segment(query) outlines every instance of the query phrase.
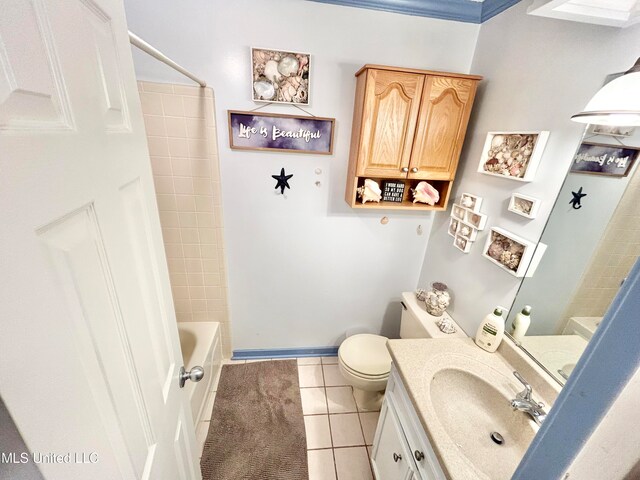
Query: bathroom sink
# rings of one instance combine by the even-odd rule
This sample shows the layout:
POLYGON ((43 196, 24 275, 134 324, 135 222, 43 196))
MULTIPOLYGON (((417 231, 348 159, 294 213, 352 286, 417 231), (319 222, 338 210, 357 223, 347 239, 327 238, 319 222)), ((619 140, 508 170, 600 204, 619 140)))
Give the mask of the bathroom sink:
POLYGON ((437 420, 460 452, 474 467, 492 479, 510 479, 536 432, 536 427, 524 413, 511 409, 509 396, 497 389, 482 377, 468 371, 456 368, 442 368, 432 375, 430 385, 430 397, 437 420))

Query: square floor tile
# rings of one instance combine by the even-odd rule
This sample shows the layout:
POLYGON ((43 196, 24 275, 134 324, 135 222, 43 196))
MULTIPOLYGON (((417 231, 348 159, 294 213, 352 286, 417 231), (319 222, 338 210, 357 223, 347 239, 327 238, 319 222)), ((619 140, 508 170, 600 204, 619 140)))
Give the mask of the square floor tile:
POLYGON ((363 408, 361 404, 358 402, 358 398, 356 396, 356 402, 358 409, 359 412, 379 412, 381 407, 383 398, 380 400, 379 405, 379 406, 372 410, 371 409, 363 408))
POLYGON ((301 366, 298 366, 298 373, 300 388, 316 387, 320 387, 324 386, 324 382, 322 369, 322 365, 305 365, 301 366))
POLYGON ((246 360, 238 360, 224 359, 222 362, 223 365, 227 365, 229 364, 233 365, 238 364, 245 364, 246 362, 246 360))
POLYGON ((333 452, 332 449, 325 449, 323 450, 311 450, 307 452, 308 460, 309 480, 336 480, 335 471, 333 452))
POLYGON ((338 364, 338 357, 336 356, 332 356, 328 357, 322 357, 322 364, 328 365, 329 364, 338 364))
POLYGON ((298 358, 297 361, 298 365, 317 365, 321 364, 321 360, 320 357, 306 357, 302 358, 298 358))
POLYGON ((300 390, 303 414, 305 415, 320 414, 328 414, 325 392, 325 388, 305 388, 300 390))
POLYGON ((327 400, 329 413, 349 413, 358 412, 353 394, 352 387, 328 387, 326 390, 327 400))
POLYGON ((372 445, 376 430, 380 412, 363 412, 359 414, 365 439, 366 445, 372 445))
POLYGON ((358 414, 335 414, 329 416, 330 420, 332 438, 334 447, 359 446, 364 446, 365 444, 358 414))
POLYGON ((250 359, 245 361, 247 362, 245 363, 249 363, 262 362, 269 361, 269 359, 250 359))
POLYGON ((307 450, 316 449, 329 448, 332 446, 329 425, 328 415, 310 415, 304 417, 307 445, 307 450))
POLYGON ((369 462, 369 458, 365 447, 359 447, 355 448, 342 448, 334 449, 335 461, 338 480, 372 480, 373 478, 369 462))
POLYGON ((347 386, 348 384, 342 376, 339 370, 339 366, 337 365, 323 365, 325 385, 328 386, 347 386))

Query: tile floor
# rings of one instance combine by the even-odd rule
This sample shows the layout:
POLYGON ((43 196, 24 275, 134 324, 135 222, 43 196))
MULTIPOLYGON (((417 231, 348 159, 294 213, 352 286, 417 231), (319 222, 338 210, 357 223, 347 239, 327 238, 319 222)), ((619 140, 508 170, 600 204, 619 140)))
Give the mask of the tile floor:
MULTIPOLYGON (((337 363, 337 357, 310 357, 297 359, 301 398, 307 439, 307 450, 309 470, 309 480, 373 480, 369 459, 371 447, 379 415, 378 411, 373 412, 364 410, 357 405, 351 388, 342 378, 337 363)), ((209 421, 203 421, 198 426, 196 434, 201 452, 209 427, 209 421)), ((211 396, 207 411, 211 413, 215 393, 211 396)), ((227 360, 223 363, 244 363, 244 361, 227 360)), ((213 383, 212 392, 216 391, 217 381, 213 383)))

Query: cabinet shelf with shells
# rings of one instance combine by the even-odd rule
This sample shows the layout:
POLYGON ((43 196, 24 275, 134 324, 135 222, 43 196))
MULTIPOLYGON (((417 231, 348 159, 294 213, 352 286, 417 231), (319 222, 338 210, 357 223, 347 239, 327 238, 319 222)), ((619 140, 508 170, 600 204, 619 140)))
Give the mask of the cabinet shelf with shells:
POLYGON ((385 182, 392 180, 397 183, 399 180, 377 177, 373 178, 367 177, 355 177, 355 198, 352 207, 366 209, 382 209, 425 210, 445 210, 452 183, 448 181, 411 179, 401 181, 404 187, 401 201, 384 201, 383 190, 385 182))
POLYGON ((352 208, 417 210, 446 210, 478 83, 482 77, 472 75, 372 65, 366 65, 355 74, 357 79, 349 165, 345 199, 352 208), (385 181, 403 182, 405 186, 402 201, 376 201, 376 195, 362 197, 366 180, 375 181, 381 189, 385 181))

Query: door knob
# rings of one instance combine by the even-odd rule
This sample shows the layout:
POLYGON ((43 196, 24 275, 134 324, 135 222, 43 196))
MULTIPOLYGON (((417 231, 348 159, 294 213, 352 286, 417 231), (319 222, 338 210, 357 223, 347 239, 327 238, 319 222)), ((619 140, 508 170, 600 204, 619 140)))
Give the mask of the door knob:
POLYGON ((416 460, 416 461, 420 461, 424 459, 424 453, 420 451, 416 450, 414 452, 414 456, 416 460))
POLYGON ((401 170, 402 172, 407 173, 409 171, 408 167, 403 167, 401 170))
POLYGON ((203 378, 205 373, 203 368, 201 366, 197 366, 193 367, 190 371, 186 371, 183 365, 180 369, 179 378, 179 384, 180 388, 183 388, 186 382, 186 380, 190 380, 194 382, 199 382, 203 378))
POLYGON ((412 173, 416 173, 418 172, 418 168, 417 167, 413 167, 411 170, 412 173))
POLYGON ((394 462, 398 463, 397 462, 401 460, 402 460, 402 455, 401 455, 394 453, 393 452, 393 456, 394 462))

